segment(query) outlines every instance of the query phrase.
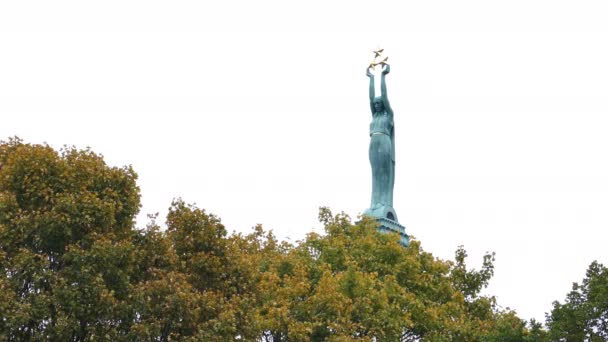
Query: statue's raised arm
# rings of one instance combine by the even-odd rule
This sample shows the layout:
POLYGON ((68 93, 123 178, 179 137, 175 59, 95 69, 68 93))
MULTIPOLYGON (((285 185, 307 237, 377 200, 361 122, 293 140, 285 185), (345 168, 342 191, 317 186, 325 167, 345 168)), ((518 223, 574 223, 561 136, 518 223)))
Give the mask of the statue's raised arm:
POLYGON ((381 94, 384 107, 389 113, 390 115, 394 115, 388 99, 387 92, 386 82, 385 78, 386 76, 390 71, 390 65, 388 64, 384 64, 384 69, 382 70, 381 83, 381 94))
POLYGON ((375 87, 374 76, 370 69, 373 67, 373 64, 367 68, 366 73, 366 74, 370 79, 369 91, 370 107, 372 114, 375 112, 374 104, 375 96, 375 87))

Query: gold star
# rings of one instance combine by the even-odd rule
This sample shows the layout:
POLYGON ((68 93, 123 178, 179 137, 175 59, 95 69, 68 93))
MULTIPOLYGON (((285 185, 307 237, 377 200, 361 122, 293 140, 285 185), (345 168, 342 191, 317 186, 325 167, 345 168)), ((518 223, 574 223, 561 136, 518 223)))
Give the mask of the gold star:
POLYGON ((382 52, 385 50, 383 49, 378 48, 380 49, 376 50, 373 51, 374 55, 374 59, 380 57, 382 52))

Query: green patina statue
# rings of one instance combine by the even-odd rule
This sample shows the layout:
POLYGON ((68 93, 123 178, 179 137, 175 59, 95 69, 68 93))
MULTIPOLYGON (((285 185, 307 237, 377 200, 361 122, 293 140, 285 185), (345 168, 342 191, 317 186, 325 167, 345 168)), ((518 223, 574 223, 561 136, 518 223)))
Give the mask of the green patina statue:
MULTIPOLYGON (((372 121, 370 125, 370 136, 369 155, 372 171, 372 188, 371 205, 364 213, 365 215, 397 221, 397 216, 393 207, 393 192, 395 176, 395 139, 393 111, 389 103, 385 78, 390 71, 390 66, 386 62, 388 57, 379 63, 372 62, 368 68, 366 73, 370 80, 369 92, 372 117, 372 121), (375 97, 375 77, 371 71, 378 64, 382 66, 381 81, 381 96, 375 97)), ((376 57, 380 57, 381 50, 374 51, 376 57)))
POLYGON ((388 56, 376 63, 376 58, 382 58, 383 49, 379 49, 374 52, 374 58, 368 68, 366 73, 370 80, 369 90, 370 104, 372 115, 372 121, 370 125, 370 134, 369 157, 372 170, 372 187, 371 206, 362 214, 375 218, 378 223, 378 231, 386 233, 399 233, 400 243, 404 246, 409 246, 410 237, 405 231, 405 227, 399 223, 393 205, 393 193, 395 177, 395 136, 393 111, 389 103, 385 78, 390 71, 390 66, 387 62, 388 56), (382 67, 381 78, 381 96, 375 97, 375 86, 373 70, 378 65, 382 67))

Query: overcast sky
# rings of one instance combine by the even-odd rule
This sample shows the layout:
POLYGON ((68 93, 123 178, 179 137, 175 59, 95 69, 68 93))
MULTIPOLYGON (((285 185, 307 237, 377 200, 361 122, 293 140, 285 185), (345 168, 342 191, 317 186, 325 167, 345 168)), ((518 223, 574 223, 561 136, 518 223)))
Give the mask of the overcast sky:
POLYGON ((496 295, 501 306, 514 308, 522 318, 543 319, 553 300, 563 300, 573 281, 580 281, 592 260, 608 263, 608 35, 608 3, 604 1, 515 0, 507 1, 218 1, 4 1, 0 2, 0 140, 17 135, 27 142, 88 147, 103 155, 110 166, 132 165, 138 173, 143 205, 137 224, 144 227, 147 213, 159 212, 162 218, 176 196, 218 215, 230 231, 247 232, 257 223, 294 242, 310 231, 322 231, 317 219, 319 205, 356 216, 370 205, 371 173, 368 159, 369 127, 368 80, 364 73, 373 49, 383 46, 392 68, 387 78, 389 97, 395 113, 396 141, 395 209, 408 232, 420 240, 424 248, 440 258, 452 258, 457 245, 464 245, 470 255, 469 265, 479 268, 484 251, 496 251, 496 273, 487 292, 496 295))

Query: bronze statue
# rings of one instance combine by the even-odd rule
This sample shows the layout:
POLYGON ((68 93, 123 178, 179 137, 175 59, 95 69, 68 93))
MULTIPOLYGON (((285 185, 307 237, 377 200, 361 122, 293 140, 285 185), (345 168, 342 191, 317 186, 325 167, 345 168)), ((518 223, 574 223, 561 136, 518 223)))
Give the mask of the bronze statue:
POLYGON ((372 169, 372 190, 371 205, 364 213, 365 215, 397 221, 396 213, 393 207, 393 193, 395 174, 395 146, 394 121, 393 112, 388 99, 385 77, 390 71, 390 65, 387 63, 388 57, 386 57, 379 62, 375 62, 376 58, 381 58, 381 53, 384 49, 379 49, 374 52, 374 60, 370 63, 366 73, 370 80, 369 92, 370 100, 370 106, 372 114, 372 121, 370 125, 370 135, 369 158, 372 169), (381 79, 381 96, 375 97, 375 88, 374 75, 371 71, 378 65, 382 66, 381 79))

